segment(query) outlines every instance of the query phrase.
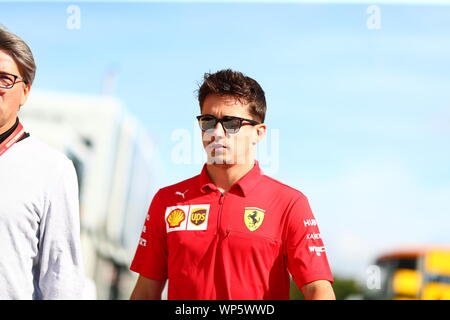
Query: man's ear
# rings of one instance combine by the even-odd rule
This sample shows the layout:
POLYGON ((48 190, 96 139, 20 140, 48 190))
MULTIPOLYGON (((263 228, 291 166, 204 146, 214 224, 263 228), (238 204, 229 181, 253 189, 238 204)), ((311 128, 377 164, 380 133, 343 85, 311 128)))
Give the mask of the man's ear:
POLYGON ((31 89, 31 84, 24 84, 23 89, 23 93, 20 102, 20 106, 23 106, 27 100, 31 89))
POLYGON ((255 145, 264 138, 266 134, 267 126, 263 123, 258 125, 257 124, 256 131, 256 135, 255 140, 253 144, 255 144, 255 145))

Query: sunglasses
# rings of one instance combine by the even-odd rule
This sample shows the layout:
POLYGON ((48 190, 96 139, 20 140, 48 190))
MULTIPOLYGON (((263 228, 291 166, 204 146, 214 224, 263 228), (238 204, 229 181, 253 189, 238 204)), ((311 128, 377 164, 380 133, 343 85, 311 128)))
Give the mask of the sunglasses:
POLYGON ((4 72, 0 72, 0 88, 5 89, 9 89, 13 88, 16 83, 22 82, 26 83, 26 81, 22 78, 16 75, 4 72))
POLYGON ((241 126, 246 124, 253 125, 261 124, 258 122, 253 120, 230 116, 226 116, 219 119, 212 115, 206 114, 208 115, 201 115, 197 117, 201 131, 205 131, 210 130, 215 128, 218 122, 220 122, 225 131, 232 134, 239 132, 241 126), (243 123, 247 121, 249 123, 243 123))

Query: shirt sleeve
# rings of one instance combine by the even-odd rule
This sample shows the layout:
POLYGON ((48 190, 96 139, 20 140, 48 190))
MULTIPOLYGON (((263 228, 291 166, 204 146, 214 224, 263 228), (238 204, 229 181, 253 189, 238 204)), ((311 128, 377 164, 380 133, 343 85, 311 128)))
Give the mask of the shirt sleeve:
POLYGON ((84 277, 80 238, 80 232, 78 188, 77 176, 72 161, 65 159, 63 167, 59 175, 50 186, 47 194, 46 207, 41 219, 39 233, 39 258, 34 268, 34 281, 37 299, 81 299, 84 285, 84 277))
POLYGON ((144 225, 136 252, 130 268, 133 271, 138 273, 147 278, 154 280, 167 280, 167 259, 168 255, 167 250, 167 235, 164 220, 164 208, 161 201, 161 191, 158 191, 154 197, 151 203, 145 220, 144 225))
POLYGON ((303 195, 295 201, 288 212, 288 220, 285 251, 289 271, 300 290, 306 284, 318 280, 327 280, 332 283, 333 279, 327 258, 322 237, 321 237, 317 222, 312 212, 307 198, 303 195))

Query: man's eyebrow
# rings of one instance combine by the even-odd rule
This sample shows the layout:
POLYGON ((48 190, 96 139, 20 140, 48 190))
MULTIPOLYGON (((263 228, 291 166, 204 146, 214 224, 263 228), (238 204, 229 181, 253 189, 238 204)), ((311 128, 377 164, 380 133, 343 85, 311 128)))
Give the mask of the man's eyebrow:
MULTIPOLYGON (((216 116, 212 114, 203 114, 200 116, 210 116, 218 119, 222 119, 220 118, 219 118, 216 116)), ((229 115, 223 115, 222 118, 225 118, 230 117, 234 118, 237 116, 229 115)))

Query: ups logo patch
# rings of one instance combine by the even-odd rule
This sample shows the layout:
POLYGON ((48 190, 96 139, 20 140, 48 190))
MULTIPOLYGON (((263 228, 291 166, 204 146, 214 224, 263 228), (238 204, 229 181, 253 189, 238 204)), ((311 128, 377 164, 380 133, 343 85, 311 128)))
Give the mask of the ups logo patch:
POLYGON ((195 225, 198 226, 202 224, 206 221, 206 217, 208 210, 205 208, 198 208, 193 210, 192 210, 190 218, 191 222, 195 225))

